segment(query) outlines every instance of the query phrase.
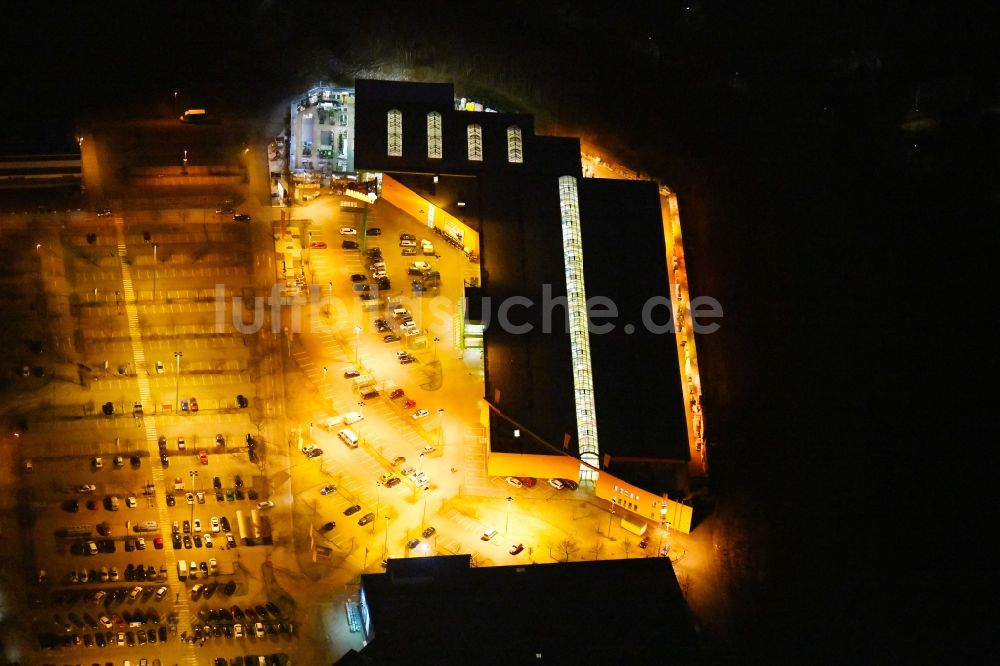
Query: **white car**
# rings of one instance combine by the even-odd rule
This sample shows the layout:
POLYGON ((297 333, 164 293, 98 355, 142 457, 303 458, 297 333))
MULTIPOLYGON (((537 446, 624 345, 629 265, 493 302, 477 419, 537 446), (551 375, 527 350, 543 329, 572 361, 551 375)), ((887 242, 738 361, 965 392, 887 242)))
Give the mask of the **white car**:
POLYGON ((355 228, 347 227, 340 227, 340 235, 347 236, 357 236, 357 231, 355 228))
POLYGON ((212 533, 217 533, 221 531, 220 522, 218 517, 212 516, 210 520, 211 530, 212 533))
POLYGON ((511 486, 520 488, 524 484, 516 477, 509 476, 504 479, 511 486))
POLYGON ((349 412, 342 415, 343 421, 346 425, 349 425, 357 422, 363 419, 363 417, 360 413, 356 412, 349 412))
POLYGON ((398 242, 400 247, 407 247, 416 248, 416 241, 411 239, 402 239, 398 242))
POLYGON ((213 543, 211 535, 208 533, 203 534, 203 543, 206 548, 213 548, 213 543))
POLYGON ((158 374, 163 374, 164 372, 164 365, 162 361, 158 360, 157 359, 155 366, 157 375, 158 374))
POLYGON ((76 492, 85 493, 91 493, 96 491, 96 486, 93 484, 86 484, 78 487, 76 492))
POLYGON ((216 558, 210 558, 208 565, 209 573, 213 575, 218 575, 219 571, 218 566, 218 562, 216 558))
POLYGON ((235 623, 233 626, 234 638, 243 638, 244 634, 243 629, 243 625, 240 623, 235 623))
POLYGON ((136 498, 132 496, 130 496, 126 498, 126 502, 125 503, 127 508, 136 508, 137 504, 136 498))
POLYGON ((107 615, 100 615, 98 619, 102 626, 107 629, 111 629, 113 627, 113 623, 107 615))
POLYGON ((263 624, 260 622, 256 622, 254 625, 254 631, 257 638, 263 638, 265 635, 263 624))
POLYGON ((384 270, 377 270, 372 272, 371 277, 376 280, 383 278, 388 278, 388 273, 384 270))
POLYGON ((193 522, 193 531, 197 533, 202 531, 202 527, 200 519, 195 518, 193 522))
POLYGON ((144 537, 139 537, 136 541, 136 549, 139 550, 145 550, 146 547, 146 543, 144 537))
POLYGON ((424 261, 415 261, 410 264, 410 269, 422 271, 427 271, 431 269, 430 264, 424 261))
POLYGON ((260 510, 264 509, 273 508, 275 505, 273 501, 269 500, 259 502, 255 507, 260 510))
POLYGON ((559 479, 551 478, 547 480, 550 486, 558 490, 562 490, 565 486, 559 479))
POLYGON ((411 415, 411 419, 418 420, 425 417, 429 414, 428 410, 424 409, 419 409, 411 415))

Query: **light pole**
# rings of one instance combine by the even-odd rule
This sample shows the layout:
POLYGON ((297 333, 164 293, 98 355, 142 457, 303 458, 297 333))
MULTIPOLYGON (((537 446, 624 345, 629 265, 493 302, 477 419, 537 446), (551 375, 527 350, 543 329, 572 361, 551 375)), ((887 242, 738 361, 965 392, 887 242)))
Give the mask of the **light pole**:
POLYGON ((418 474, 423 471, 422 470, 422 463, 425 455, 424 451, 419 454, 418 469, 418 474))
POLYGON ((355 362, 356 366, 359 365, 359 345, 360 341, 361 325, 355 325, 356 338, 355 351, 355 362))
POLYGON ((439 423, 439 447, 443 450, 445 442, 444 439, 443 421, 444 415, 444 411, 443 407, 438 409, 439 423))
POLYGON ((509 524, 510 511, 513 499, 510 495, 506 498, 507 502, 507 509, 504 536, 507 536, 509 524))
POLYGON ((615 514, 614 506, 612 506, 609 511, 609 518, 608 537, 611 538, 611 529, 613 518, 615 514))
POLYGON ((437 362, 437 350, 438 344, 441 340, 437 337, 433 337, 434 347, 434 354, 433 361, 437 362))
POLYGON ((425 485, 424 489, 424 499, 422 517, 421 525, 426 525, 426 515, 427 503, 429 487, 425 485))
MULTIPOLYGON (((194 491, 195 480, 198 476, 198 470, 189 470, 189 475, 191 479, 191 491, 194 491)), ((192 502, 190 506, 191 507, 190 518, 191 522, 193 523, 194 502, 192 502)))
MULTIPOLYGON (((376 484, 378 488, 378 493, 376 509, 376 519, 380 512, 382 482, 377 480, 376 484)), ((372 523, 371 534, 374 534, 376 520, 373 520, 372 523)))
POLYGON ((157 255, 158 243, 154 242, 152 245, 154 258, 153 273, 153 300, 155 301, 156 284, 157 270, 157 255))
POLYGON ((323 377, 324 381, 326 381, 328 373, 328 369, 325 365, 322 369, 323 373, 323 377))
POLYGON ((173 112, 174 116, 176 116, 177 106, 178 92, 175 91, 173 94, 173 112))
POLYGON ((332 299, 333 286, 333 282, 331 280, 328 284, 329 294, 330 298, 332 299))
POLYGON ((175 393, 175 409, 179 409, 179 381, 182 352, 178 351, 175 351, 174 354, 176 362, 175 393))
POLYGON ((389 523, 390 518, 387 514, 385 517, 386 525, 384 542, 383 557, 383 561, 387 559, 387 546, 389 523))

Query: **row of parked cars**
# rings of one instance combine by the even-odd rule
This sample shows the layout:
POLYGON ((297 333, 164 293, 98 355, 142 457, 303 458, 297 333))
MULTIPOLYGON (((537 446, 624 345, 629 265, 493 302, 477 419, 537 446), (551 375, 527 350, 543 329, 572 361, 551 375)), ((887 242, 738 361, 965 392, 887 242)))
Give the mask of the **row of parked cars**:
MULTIPOLYGON (((509 476, 504 479, 511 486, 521 488, 519 487, 533 488, 536 484, 536 479, 532 477, 519 477, 509 476)), ((561 490, 565 489, 572 490, 576 490, 578 486, 577 482, 567 479, 551 478, 546 480, 550 486, 557 490, 561 490)))

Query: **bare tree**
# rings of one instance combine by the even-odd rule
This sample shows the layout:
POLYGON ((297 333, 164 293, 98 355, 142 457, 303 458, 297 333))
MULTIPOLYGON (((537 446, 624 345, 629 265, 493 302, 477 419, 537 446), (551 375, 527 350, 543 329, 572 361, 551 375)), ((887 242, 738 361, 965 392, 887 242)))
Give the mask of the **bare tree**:
POLYGON ((604 550, 604 541, 599 539, 595 541, 593 546, 592 546, 594 554, 594 559, 597 560, 599 559, 604 550))
POLYGON ((630 538, 626 537, 622 540, 623 549, 624 548, 626 560, 629 556, 629 551, 633 544, 630 538))
POLYGON ((575 555, 579 548, 577 542, 571 538, 567 538, 557 543, 556 546, 557 550, 561 552, 564 557, 563 561, 568 562, 574 554, 575 555))

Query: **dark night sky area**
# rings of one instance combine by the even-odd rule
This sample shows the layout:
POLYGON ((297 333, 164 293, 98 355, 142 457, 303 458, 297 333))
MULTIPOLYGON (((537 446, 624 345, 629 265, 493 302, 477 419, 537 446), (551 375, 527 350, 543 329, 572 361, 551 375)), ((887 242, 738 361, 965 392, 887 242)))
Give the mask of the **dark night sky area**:
POLYGON ((453 72, 458 83, 497 89, 568 132, 583 127, 610 138, 626 160, 659 177, 679 193, 694 291, 718 298, 727 310, 721 332, 698 342, 713 429, 718 510, 746 526, 744 569, 731 575, 729 624, 711 635, 713 661, 801 663, 839 655, 861 663, 894 661, 909 650, 929 651, 945 634, 951 659, 975 656, 971 627, 952 614, 941 591, 964 596, 966 611, 980 608, 981 583, 997 568, 978 559, 967 535, 991 530, 977 520, 988 433, 979 403, 989 382, 988 322, 996 301, 995 263, 1000 109, 995 6, 889 2, 648 2, 590 5, 566 1, 469 4, 425 3, 296 2, 218 3, 83 3, 75 11, 38 3, 9 3, 0 36, 4 120, 70 127, 80 114, 166 113, 174 90, 211 109, 260 111, 347 63, 390 63, 398 54, 420 67, 453 72), (916 134, 900 128, 910 118, 934 120, 937 129, 916 134))

